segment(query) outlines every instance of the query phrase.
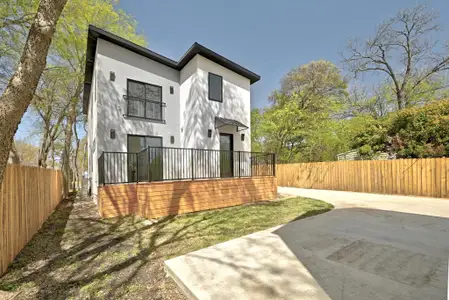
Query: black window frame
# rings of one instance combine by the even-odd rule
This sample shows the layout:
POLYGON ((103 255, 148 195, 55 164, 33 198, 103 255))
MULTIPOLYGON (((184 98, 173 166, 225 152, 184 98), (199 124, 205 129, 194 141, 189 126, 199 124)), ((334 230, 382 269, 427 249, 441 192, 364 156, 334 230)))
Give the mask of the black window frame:
MULTIPOLYGON (((166 105, 163 101, 163 87, 159 85, 153 84, 146 82, 135 80, 136 79, 127 78, 127 89, 126 93, 127 99, 127 109, 126 116, 135 118, 139 118, 148 120, 152 120, 160 122, 164 122, 165 120, 163 114, 163 107, 166 105), (145 95, 143 99, 144 103, 144 116, 142 116, 130 114, 129 104, 130 102, 130 90, 129 86, 130 82, 131 82, 144 85, 144 87, 148 85, 149 86, 160 88, 160 95, 161 93, 160 101, 156 101, 148 100, 146 98, 146 88, 144 89, 145 91, 145 95), (160 102, 160 119, 147 117, 147 102, 153 103, 160 102)), ((140 99, 141 98, 133 97, 132 98, 140 99)))
POLYGON ((208 99, 212 101, 221 102, 222 104, 223 100, 223 77, 220 75, 210 72, 208 74, 208 99), (211 75, 214 76, 219 77, 221 80, 221 100, 219 100, 211 98, 211 84, 210 86, 211 79, 210 81, 211 75))
MULTIPOLYGON (((127 151, 130 153, 136 153, 134 152, 130 152, 129 145, 129 137, 149 138, 157 138, 161 140, 161 149, 163 146, 163 137, 161 136, 145 135, 131 134, 127 134, 127 151)), ((147 148, 148 146, 144 147, 147 148)), ((152 147, 155 148, 157 147, 152 147)))
MULTIPOLYGON (((151 154, 161 155, 161 163, 159 164, 160 168, 159 172, 157 172, 157 178, 163 178, 163 153, 164 143, 163 145, 164 140, 162 136, 145 135, 131 134, 127 134, 127 149, 128 153, 132 153, 136 154, 135 160, 134 160, 136 167, 135 169, 131 167, 133 161, 131 158, 134 156, 128 156, 128 176, 134 180, 136 177, 136 181, 139 181, 139 152, 143 151, 149 147, 156 150, 152 150, 151 154), (142 149, 138 152, 130 152, 129 141, 130 137, 145 138, 143 139, 150 138, 156 138, 160 140, 161 146, 157 146, 159 147, 145 145, 144 149, 142 149), (135 173, 135 177, 133 177, 133 170, 135 173)), ((150 174, 148 173, 147 175, 149 179, 150 174)), ((158 181, 157 180, 150 180, 151 181, 158 181)))

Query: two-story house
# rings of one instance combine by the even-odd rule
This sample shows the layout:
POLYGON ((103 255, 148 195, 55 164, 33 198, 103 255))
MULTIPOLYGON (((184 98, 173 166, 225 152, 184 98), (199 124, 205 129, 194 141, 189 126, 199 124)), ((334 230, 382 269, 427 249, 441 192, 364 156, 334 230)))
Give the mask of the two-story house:
POLYGON ((112 183, 135 182, 152 176, 153 180, 217 177, 230 177, 244 174, 245 162, 251 160, 254 156, 241 159, 245 152, 251 151, 250 126, 250 85, 261 79, 258 75, 197 43, 191 46, 179 61, 175 61, 94 26, 89 26, 88 36, 83 109, 88 119, 88 154, 89 176, 92 193, 96 194, 98 185, 107 182, 112 183), (184 153, 182 149, 199 149, 195 152, 184 153), (106 174, 99 174, 99 169, 106 170, 106 174), (147 152, 139 156, 147 148, 147 152))

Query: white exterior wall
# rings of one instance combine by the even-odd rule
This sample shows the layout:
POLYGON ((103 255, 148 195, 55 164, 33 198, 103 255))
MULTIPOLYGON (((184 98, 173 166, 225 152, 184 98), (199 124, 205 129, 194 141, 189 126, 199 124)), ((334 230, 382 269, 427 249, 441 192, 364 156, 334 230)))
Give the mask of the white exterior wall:
POLYGON ((181 72, 181 126, 183 133, 181 146, 187 148, 212 149, 219 150, 219 132, 234 134, 234 151, 251 151, 250 126, 250 80, 197 54, 181 72), (208 72, 223 76, 223 102, 212 101, 208 99, 208 72), (248 126, 248 129, 237 132, 235 126, 225 126, 215 130, 215 117, 219 117, 236 120, 248 126), (208 129, 213 130, 212 138, 207 138, 207 133, 208 129), (245 133, 245 140, 242 142, 240 138, 241 133, 245 133), (191 71, 196 67, 196 72, 191 71))
MULTIPOLYGON (((220 150, 220 133, 228 133, 233 135, 233 141, 234 151, 251 151, 250 124, 250 80, 197 54, 181 72, 181 129, 182 133, 181 144, 182 148, 211 149, 220 150), (208 100, 208 76, 209 72, 219 75, 223 77, 223 102, 208 100), (224 126, 215 130, 215 117, 219 117, 236 120, 250 127, 237 133, 236 126, 224 126), (212 138, 207 138, 208 129, 212 130, 212 138), (242 132, 245 136, 244 141, 240 141, 242 132)), ((211 170, 219 177, 220 169, 220 156, 218 152, 210 155, 209 159, 196 168, 196 174, 200 177, 210 174, 211 170)), ((234 162, 234 175, 238 175, 239 169, 250 169, 250 155, 244 153, 242 159, 245 163, 238 165, 238 158, 235 153, 234 162)), ((201 161, 201 153, 193 159, 201 161)))
POLYGON ((179 72, 173 69, 106 41, 99 39, 97 47, 97 71, 98 89, 97 93, 99 109, 98 116, 100 121, 98 127, 98 152, 107 151, 127 152, 127 134, 163 137, 163 147, 180 147, 180 123, 179 116, 180 112, 179 93, 179 72), (127 93, 127 79, 131 79, 160 86, 162 86, 162 102, 166 103, 164 110, 165 124, 139 118, 125 117, 127 102, 124 97, 127 93), (110 139, 110 129, 116 129, 116 139, 110 139), (110 71, 115 72, 116 78, 114 82, 109 80, 110 71), (170 145, 170 136, 175 136, 175 143, 170 145), (174 87, 174 94, 170 94, 170 86, 174 87))
MULTIPOLYGON (((180 72, 109 42, 98 39, 89 110, 89 172, 92 178, 92 191, 95 196, 98 183, 98 157, 104 152, 127 152, 127 138, 129 134, 136 135, 162 137, 164 147, 208 149, 219 150, 219 132, 230 133, 234 136, 233 142, 235 151, 251 151, 250 136, 250 129, 237 132, 235 126, 226 126, 215 130, 215 116, 237 120, 250 127, 250 80, 199 55, 195 56, 180 72), (127 94, 127 78, 143 82, 162 86, 162 102, 166 103, 164 115, 166 123, 158 123, 139 118, 125 117, 127 102, 123 96, 127 94), (223 76, 223 102, 212 101, 208 99, 208 72, 223 76), (114 82, 109 80, 109 75, 112 70, 116 77, 114 82), (115 129, 116 135, 115 139, 110 138, 110 129, 115 129), (209 128, 213 131, 212 138, 207 138, 209 128), (170 136, 174 136, 175 140, 174 144, 170 144, 170 136), (170 86, 174 87, 174 95, 170 94, 170 86), (240 136, 243 132, 246 139, 242 142, 240 136)), ((213 167, 219 178, 219 153, 202 166, 195 168, 196 176, 200 177, 213 167)), ((170 160, 164 158, 164 175, 176 173, 183 175, 183 171, 173 169, 173 157, 171 165, 167 165, 170 160)), ((128 162, 125 156, 118 162, 121 166, 110 172, 126 169, 128 162)), ((123 171, 120 181, 127 181, 128 173, 123 171)), ((190 156, 183 164, 190 164, 190 156)), ((199 161, 202 157, 194 157, 194 161, 199 161)), ((112 174, 105 174, 106 179, 112 174)), ((236 165, 234 171, 239 172, 236 165)))
POLYGON ((96 92, 96 70, 97 62, 95 62, 92 79, 89 100, 88 114, 87 118, 88 124, 88 172, 90 188, 93 195, 97 195, 98 177, 98 166, 97 135, 97 116, 98 112, 96 92))
MULTIPOLYGON (((179 71, 173 69, 104 40, 99 39, 97 44, 96 71, 98 107, 98 126, 97 143, 98 157, 103 152, 128 152, 128 135, 156 136, 162 138, 164 147, 180 147, 180 123, 179 116, 180 112, 179 93, 179 71), (156 85, 162 86, 162 102, 166 103, 164 110, 165 124, 138 118, 129 117, 125 116, 127 109, 127 101, 124 97, 127 93, 127 79, 139 81, 156 85), (112 70, 116 74, 115 82, 109 81, 109 75, 112 70), (116 135, 115 139, 110 138, 110 129, 115 129, 116 135), (170 136, 174 136, 175 142, 171 145, 170 136), (174 93, 170 94, 171 85, 174 89, 174 93)), ((114 156, 114 161, 119 165, 115 170, 111 169, 115 174, 105 174, 105 179, 114 178, 124 182, 128 182, 128 175, 125 171, 128 163, 126 155, 114 156), (121 175, 117 179, 117 172, 121 175)))

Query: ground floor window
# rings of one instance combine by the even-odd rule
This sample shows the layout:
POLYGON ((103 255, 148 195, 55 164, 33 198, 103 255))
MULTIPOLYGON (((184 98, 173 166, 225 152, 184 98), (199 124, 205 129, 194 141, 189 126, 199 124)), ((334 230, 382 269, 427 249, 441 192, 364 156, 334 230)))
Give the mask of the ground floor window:
POLYGON ((139 181, 149 181, 162 180, 163 176, 163 168, 162 141, 162 137, 133 135, 128 135, 128 152, 133 153, 137 153, 139 154, 129 156, 131 160, 128 162, 129 170, 129 176, 134 182, 138 178, 139 181))
POLYGON ((162 147, 162 137, 148 136, 132 135, 128 135, 128 152, 135 153, 137 153, 147 148, 148 147, 162 147))

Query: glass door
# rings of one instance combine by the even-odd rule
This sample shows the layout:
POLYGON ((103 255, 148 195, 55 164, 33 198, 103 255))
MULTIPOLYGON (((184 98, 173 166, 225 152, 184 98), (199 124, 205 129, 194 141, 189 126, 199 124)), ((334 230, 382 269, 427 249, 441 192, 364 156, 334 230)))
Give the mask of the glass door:
POLYGON ((233 177, 233 135, 231 134, 224 133, 220 133, 220 177, 233 177))

